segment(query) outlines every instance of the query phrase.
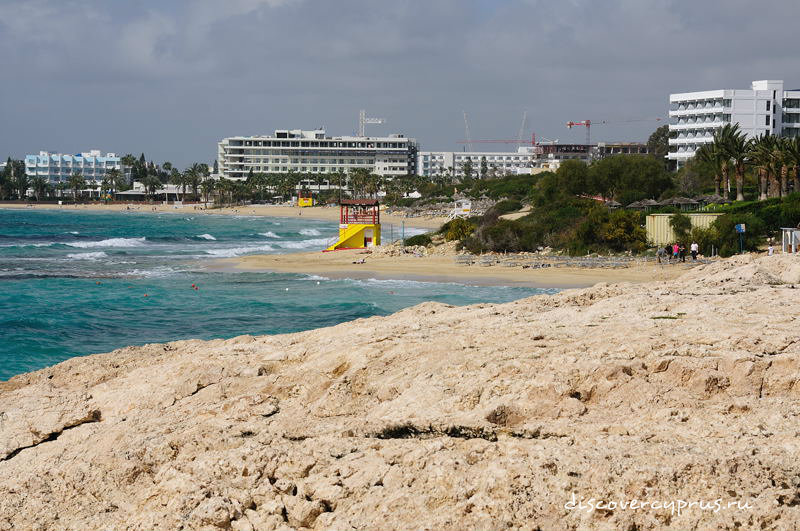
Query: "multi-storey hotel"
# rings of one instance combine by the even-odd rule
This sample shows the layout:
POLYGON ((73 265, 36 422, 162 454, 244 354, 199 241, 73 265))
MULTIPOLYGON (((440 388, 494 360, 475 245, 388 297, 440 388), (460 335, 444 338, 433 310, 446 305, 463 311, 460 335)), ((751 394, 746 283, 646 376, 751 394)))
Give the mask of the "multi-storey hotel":
POLYGON ((416 173, 417 143, 414 139, 395 134, 384 137, 354 137, 348 136, 328 137, 323 129, 309 131, 297 130, 276 130, 274 136, 241 136, 225 138, 218 143, 219 174, 227 178, 236 179, 245 179, 250 171, 268 173, 286 173, 292 171, 299 173, 320 173, 325 174, 346 173, 352 169, 363 169, 375 174, 392 177, 416 173))
POLYGON ((463 177, 463 167, 467 160, 471 161, 473 177, 479 176, 481 163, 485 156, 488 171, 493 169, 500 174, 530 173, 533 155, 523 147, 516 152, 452 152, 442 151, 438 152, 428 151, 420 152, 418 156, 418 175, 428 177, 443 174, 449 170, 456 177, 463 177))
POLYGON ((473 170, 473 177, 479 177, 481 161, 485 158, 488 172, 494 170, 498 175, 533 173, 535 168, 556 170, 562 161, 575 159, 588 162, 592 159, 594 147, 583 144, 561 144, 553 142, 520 147, 514 152, 419 152, 418 174, 427 177, 439 175, 449 171, 456 177, 463 177, 463 167, 467 160, 471 161, 473 170))
POLYGON ((770 134, 786 136, 797 136, 800 132, 800 90, 784 90, 783 80, 762 80, 753 82, 750 90, 728 89, 674 94, 670 94, 670 133, 668 158, 677 162, 678 167, 684 165, 687 160, 692 157, 700 146, 712 141, 715 130, 727 124, 739 124, 741 130, 750 138, 763 134, 770 134))
POLYGON ((67 182, 70 176, 79 171, 87 182, 100 183, 110 169, 121 169, 120 157, 113 153, 102 155, 99 150, 93 150, 74 155, 50 153, 42 150, 38 155, 26 155, 25 159, 26 173, 29 178, 38 176, 44 177, 52 184, 67 182))

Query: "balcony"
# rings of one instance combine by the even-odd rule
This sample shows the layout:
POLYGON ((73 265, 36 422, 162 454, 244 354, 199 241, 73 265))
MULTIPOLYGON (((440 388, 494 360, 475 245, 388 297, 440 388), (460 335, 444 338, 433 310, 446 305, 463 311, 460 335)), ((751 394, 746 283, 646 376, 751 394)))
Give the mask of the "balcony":
POLYGON ((719 106, 692 108, 694 109, 687 108, 685 109, 669 110, 669 117, 692 116, 697 115, 720 114, 730 114, 733 109, 729 106, 723 106, 719 105, 719 106))
POLYGON ((670 145, 682 146, 690 144, 700 144, 709 143, 713 141, 713 136, 706 136, 687 138, 670 138, 667 143, 670 145))

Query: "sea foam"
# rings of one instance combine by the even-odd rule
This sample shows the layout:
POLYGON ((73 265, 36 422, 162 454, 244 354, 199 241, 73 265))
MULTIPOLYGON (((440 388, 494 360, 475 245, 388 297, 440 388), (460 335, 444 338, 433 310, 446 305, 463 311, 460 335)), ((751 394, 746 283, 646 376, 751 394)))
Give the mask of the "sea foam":
POLYGON ((114 247, 118 247, 122 248, 127 247, 137 247, 145 244, 145 237, 140 238, 112 238, 98 241, 82 242, 73 242, 67 243, 65 244, 72 247, 83 248, 114 247))
POLYGON ((105 252, 99 251, 100 252, 75 253, 67 254, 67 258, 74 260, 95 260, 108 257, 105 252))
POLYGON ((204 250, 207 254, 218 257, 234 257, 250 253, 262 251, 272 251, 275 249, 270 245, 264 245, 260 246, 253 246, 232 248, 220 249, 216 249, 204 250))
POLYGON ((328 244, 329 239, 325 238, 321 238, 317 239, 313 239, 297 241, 290 241, 276 243, 282 248, 289 249, 303 249, 307 248, 324 246, 328 244))

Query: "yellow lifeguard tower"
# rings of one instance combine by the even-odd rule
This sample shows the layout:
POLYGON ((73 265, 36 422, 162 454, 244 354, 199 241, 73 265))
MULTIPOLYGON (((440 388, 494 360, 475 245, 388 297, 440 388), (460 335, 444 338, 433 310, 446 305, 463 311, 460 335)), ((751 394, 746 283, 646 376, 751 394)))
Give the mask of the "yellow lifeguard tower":
POLYGON ((310 190, 301 190, 299 193, 297 203, 298 207, 310 207, 314 205, 312 194, 310 190))
POLYGON ((378 199, 343 199, 340 203, 340 220, 338 240, 324 251, 332 251, 346 249, 360 249, 380 245, 380 212, 378 199))

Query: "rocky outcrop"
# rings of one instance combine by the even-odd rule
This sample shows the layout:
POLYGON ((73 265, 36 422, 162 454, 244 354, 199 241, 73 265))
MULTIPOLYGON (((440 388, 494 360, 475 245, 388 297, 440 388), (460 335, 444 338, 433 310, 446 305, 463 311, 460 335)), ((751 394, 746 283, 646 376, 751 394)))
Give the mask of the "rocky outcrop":
POLYGON ((499 305, 449 306, 430 302, 394 314, 296 334, 149 345, 75 359, 0 384, 0 529, 509 529, 788 529, 800 526, 800 442, 798 438, 800 346, 798 268, 791 256, 743 257, 699 267, 677 280, 639 285, 603 285, 499 305), (575 500, 721 502, 720 510, 605 507, 591 511, 570 506, 575 500), (737 500, 751 508, 726 507, 737 500))

